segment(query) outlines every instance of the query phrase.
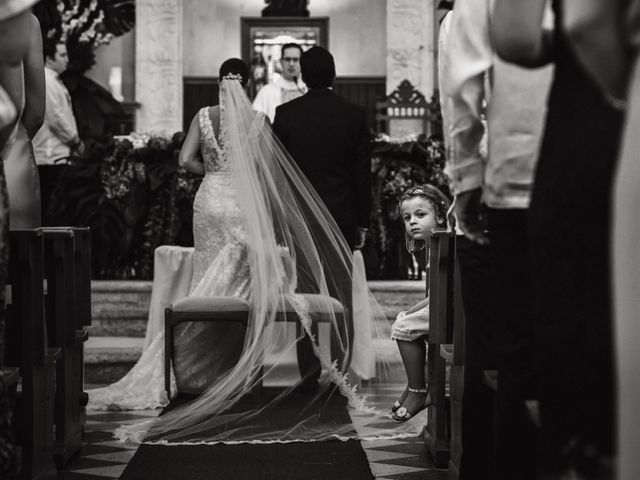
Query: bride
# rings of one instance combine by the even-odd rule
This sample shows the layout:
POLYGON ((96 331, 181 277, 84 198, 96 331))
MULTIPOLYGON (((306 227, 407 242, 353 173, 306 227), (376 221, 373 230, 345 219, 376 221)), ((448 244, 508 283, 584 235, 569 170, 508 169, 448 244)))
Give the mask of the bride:
MULTIPOLYGON (((227 296, 243 298, 250 306, 246 329, 232 341, 225 340, 227 326, 192 321, 176 332, 176 343, 187 344, 187 376, 180 381, 201 394, 196 400, 174 409, 152 421, 121 427, 115 434, 121 439, 167 444, 234 442, 314 441, 332 438, 389 438, 418 434, 424 423, 391 425, 389 412, 379 407, 393 380, 389 365, 392 347, 375 363, 372 346, 390 344, 388 323, 366 287, 364 276, 353 269, 353 254, 323 203, 275 137, 265 116, 253 110, 245 91, 250 69, 241 59, 229 59, 220 66, 220 105, 201 109, 192 122, 179 159, 183 167, 205 176, 194 201, 194 235, 193 272, 188 296, 227 296), (259 404, 247 403, 248 396, 274 371, 285 366, 296 343, 307 335, 324 370, 318 389, 304 389, 301 380, 262 395, 259 404), (313 324, 309 299, 340 336, 329 351, 313 324), (293 311, 302 327, 293 342, 283 341, 283 330, 276 328, 277 314, 284 310, 293 311), (337 413, 341 405, 352 413, 367 415, 378 427, 357 433, 348 416, 337 413), (208 385, 202 385, 213 356, 222 360, 234 358, 232 364, 208 385), (372 379, 365 399, 349 382, 349 366, 360 378, 372 379), (350 283, 363 301, 355 302, 351 316, 352 290, 336 287, 350 283), (343 316, 336 307, 335 299, 346 308, 343 316), (344 333, 355 329, 354 339, 344 333), (349 328, 354 316, 355 327, 349 328)), ((163 386, 164 333, 159 329, 134 368, 120 382, 90 392, 89 408, 153 409, 168 403, 163 386)), ((150 312, 148 335, 153 318, 150 312)))

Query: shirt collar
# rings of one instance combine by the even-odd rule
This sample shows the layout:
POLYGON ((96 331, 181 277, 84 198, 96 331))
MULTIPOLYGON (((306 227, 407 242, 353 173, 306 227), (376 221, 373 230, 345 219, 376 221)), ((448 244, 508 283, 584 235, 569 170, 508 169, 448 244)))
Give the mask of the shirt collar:
POLYGON ((54 70, 46 66, 44 68, 46 73, 47 73, 57 79, 59 78, 59 74, 54 70))

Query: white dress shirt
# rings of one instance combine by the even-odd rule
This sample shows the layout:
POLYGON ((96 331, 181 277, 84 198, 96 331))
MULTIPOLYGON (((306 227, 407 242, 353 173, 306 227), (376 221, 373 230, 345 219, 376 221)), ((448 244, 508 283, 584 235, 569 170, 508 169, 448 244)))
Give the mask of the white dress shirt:
POLYGON ((255 110, 265 113, 273 124, 277 106, 292 100, 305 94, 307 90, 305 85, 300 81, 297 83, 285 79, 282 77, 274 82, 266 85, 261 88, 253 102, 253 106, 255 110))
POLYGON ((492 47, 489 31, 493 0, 456 0, 446 50, 446 72, 444 102, 446 136, 448 140, 448 159, 445 172, 450 179, 453 193, 457 194, 481 187, 484 201, 491 208, 528 208, 546 113, 546 102, 552 74, 551 67, 533 70, 526 70, 501 61, 492 47), (483 138, 486 129, 488 136, 488 153, 483 155, 483 138), (486 110, 486 128, 484 121, 486 110))
POLYGON ((71 98, 67 89, 55 71, 45 67, 46 93, 46 107, 44 123, 34 138, 33 143, 36 161, 37 165, 48 165, 53 164, 55 160, 70 156, 71 147, 78 142, 78 132, 72 108, 71 98))

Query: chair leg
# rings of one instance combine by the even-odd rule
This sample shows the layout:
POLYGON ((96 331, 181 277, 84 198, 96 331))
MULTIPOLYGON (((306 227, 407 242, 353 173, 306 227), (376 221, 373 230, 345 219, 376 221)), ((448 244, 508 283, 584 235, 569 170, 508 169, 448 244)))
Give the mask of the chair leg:
POLYGON ((167 394, 167 398, 171 399, 171 360, 173 356, 173 332, 172 311, 172 307, 170 306, 165 309, 165 342, 164 363, 165 385, 165 390, 167 394))

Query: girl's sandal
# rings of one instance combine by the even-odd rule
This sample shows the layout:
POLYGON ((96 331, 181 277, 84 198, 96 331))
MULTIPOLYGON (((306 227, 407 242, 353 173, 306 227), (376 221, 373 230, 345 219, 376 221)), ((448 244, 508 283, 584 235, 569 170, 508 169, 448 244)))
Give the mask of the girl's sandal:
POLYGON ((394 413, 399 409, 406 398, 406 397, 408 393, 409 389, 407 388, 400 397, 400 399, 395 401, 391 408, 392 413, 394 413))
POLYGON ((420 393, 427 394, 424 404, 415 411, 410 413, 405 407, 399 407, 396 411, 392 417, 394 421, 399 423, 407 421, 432 404, 428 389, 416 389, 408 388, 408 391, 414 393, 420 393))

